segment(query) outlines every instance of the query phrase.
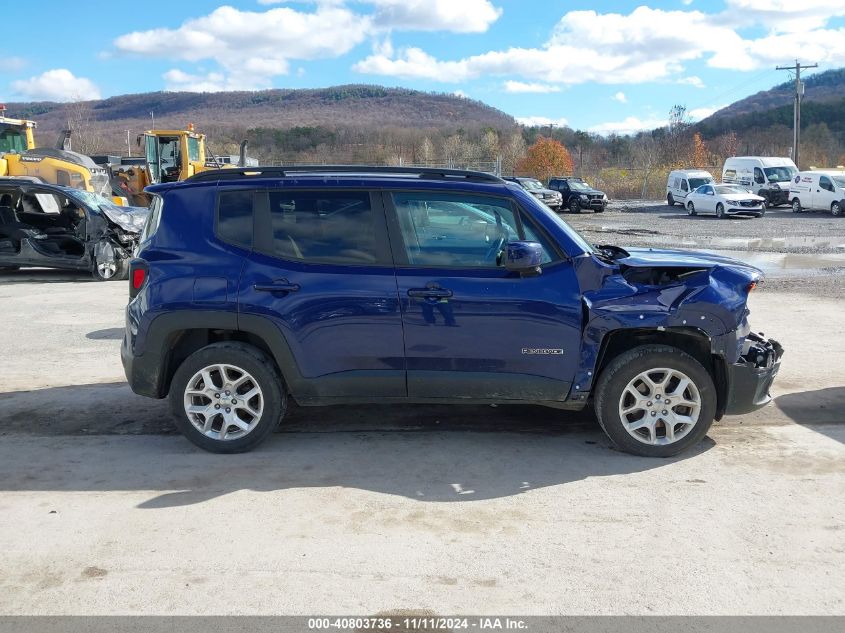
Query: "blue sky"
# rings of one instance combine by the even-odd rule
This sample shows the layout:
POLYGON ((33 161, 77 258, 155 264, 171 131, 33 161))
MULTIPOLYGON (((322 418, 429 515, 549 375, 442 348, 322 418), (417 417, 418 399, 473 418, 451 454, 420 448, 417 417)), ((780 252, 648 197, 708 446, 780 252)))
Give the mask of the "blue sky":
POLYGON ((647 2, 500 0, 242 0, 225 3, 218 0, 147 0, 141 5, 118 9, 113 1, 89 0, 84 9, 63 0, 35 0, 3 7, 6 24, 34 23, 37 28, 6 29, 0 68, 0 99, 10 101, 83 99, 159 90, 207 90, 318 87, 347 83, 368 83, 456 93, 491 104, 527 122, 564 124, 601 133, 624 132, 661 125, 672 105, 682 103, 698 119, 717 108, 791 78, 773 67, 791 63, 795 57, 824 69, 845 66, 845 2, 839 0, 654 0, 647 2))

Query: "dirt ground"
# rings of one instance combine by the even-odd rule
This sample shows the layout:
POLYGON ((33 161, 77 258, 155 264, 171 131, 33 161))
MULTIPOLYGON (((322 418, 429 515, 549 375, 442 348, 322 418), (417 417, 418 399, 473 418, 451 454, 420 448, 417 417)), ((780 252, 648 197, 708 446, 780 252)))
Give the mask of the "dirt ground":
MULTIPOLYGON (((845 322, 835 274, 819 266, 797 275, 788 267, 772 270, 765 289, 751 296, 751 326, 781 341, 787 350, 770 405, 750 415, 723 419, 696 449, 668 461, 637 458, 614 451, 591 417, 535 407, 460 407, 382 406, 297 409, 281 430, 255 453, 219 457, 201 452, 173 432, 165 403, 134 396, 125 384, 118 356, 127 288, 121 283, 93 283, 83 275, 30 270, 0 276, 0 332, 4 333, 0 395, 0 614, 316 614, 427 610, 433 614, 845 614, 845 322), (807 286, 799 283, 804 277, 824 280, 807 286)), ((585 214, 572 220, 585 234, 630 237, 629 228, 659 230, 667 242, 678 238, 664 212, 585 214)), ((845 238, 822 216, 816 239, 831 245, 796 255, 836 255, 845 238)), ((778 218, 720 223, 721 238, 755 239, 753 229, 778 218)), ((764 244, 748 252, 776 253, 764 244)))

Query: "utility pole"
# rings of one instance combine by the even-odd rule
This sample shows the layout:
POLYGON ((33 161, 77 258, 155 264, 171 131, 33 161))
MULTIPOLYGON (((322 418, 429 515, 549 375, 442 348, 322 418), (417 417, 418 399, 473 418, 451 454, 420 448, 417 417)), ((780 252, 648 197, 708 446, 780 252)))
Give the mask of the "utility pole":
POLYGON ((128 157, 131 157, 131 151, 130 134, 130 130, 126 129, 126 138, 128 154, 128 157))
POLYGON ((802 69, 817 68, 819 64, 807 65, 803 65, 796 59, 794 66, 777 66, 776 70, 795 71, 794 121, 792 160, 800 170, 799 159, 800 130, 801 122, 800 111, 804 90, 804 86, 800 78, 802 69))

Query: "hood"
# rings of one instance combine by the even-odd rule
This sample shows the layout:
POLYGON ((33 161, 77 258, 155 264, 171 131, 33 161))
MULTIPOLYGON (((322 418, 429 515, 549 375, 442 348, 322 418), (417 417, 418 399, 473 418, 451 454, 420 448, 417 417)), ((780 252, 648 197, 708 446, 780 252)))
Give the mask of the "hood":
POLYGON ((702 252, 671 249, 626 248, 629 257, 621 257, 616 260, 619 264, 629 267, 638 268, 645 267, 702 268, 700 269, 720 267, 735 270, 755 278, 762 278, 762 270, 736 259, 716 254, 702 252))
POLYGON ((763 201, 766 199, 756 194, 744 193, 735 193, 733 194, 720 194, 723 199, 730 200, 750 200, 763 201))
POLYGON ((150 211, 148 207, 120 207, 108 205, 104 205, 100 207, 100 211, 114 223, 129 233, 140 234, 145 224, 150 211))
POLYGON ((595 195, 604 195, 603 192, 593 188, 586 190, 572 190, 572 192, 576 194, 595 195))

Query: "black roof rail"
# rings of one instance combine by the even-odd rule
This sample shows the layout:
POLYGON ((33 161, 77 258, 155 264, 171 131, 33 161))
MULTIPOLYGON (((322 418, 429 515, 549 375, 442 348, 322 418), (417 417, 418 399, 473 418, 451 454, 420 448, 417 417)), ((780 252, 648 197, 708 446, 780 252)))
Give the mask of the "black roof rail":
POLYGON ((412 175, 421 179, 440 180, 460 180, 496 183, 503 183, 502 179, 492 174, 476 171, 441 168, 371 166, 360 165, 307 165, 299 166, 264 167, 260 166, 216 169, 208 170, 189 177, 186 181, 189 182, 236 179, 244 176, 259 177, 289 177, 313 174, 324 174, 375 175, 379 174, 412 175))

